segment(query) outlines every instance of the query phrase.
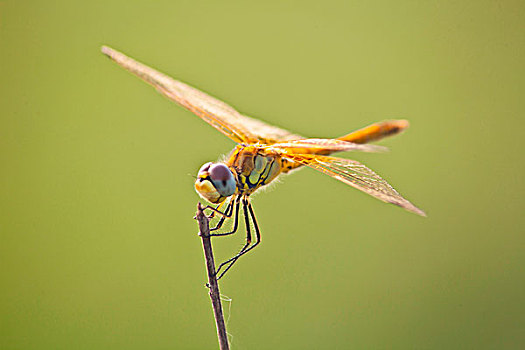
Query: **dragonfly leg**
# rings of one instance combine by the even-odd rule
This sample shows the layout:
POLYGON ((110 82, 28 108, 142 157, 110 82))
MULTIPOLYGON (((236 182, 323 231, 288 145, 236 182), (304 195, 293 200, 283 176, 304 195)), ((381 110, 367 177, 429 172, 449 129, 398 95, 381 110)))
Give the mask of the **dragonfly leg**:
POLYGON ((214 231, 220 228, 223 224, 225 220, 225 218, 231 218, 233 212, 233 208, 235 207, 234 222, 232 230, 228 232, 226 232, 210 234, 210 236, 224 236, 233 234, 237 231, 238 225, 239 210, 240 204, 240 197, 238 197, 230 203, 229 206, 230 211, 228 216, 224 215, 219 222, 216 227, 210 229, 210 231, 214 231))
POLYGON ((226 213, 219 210, 220 208, 224 203, 224 202, 220 204, 215 208, 212 206, 208 205, 201 209, 204 210, 209 209, 213 212, 208 216, 208 219, 212 219, 214 217, 215 213, 217 213, 222 216, 227 216, 227 214, 226 213))
MULTIPOLYGON (((236 199, 231 199, 226 208, 226 209, 221 217, 221 218, 215 227, 211 228, 210 227, 210 231, 214 231, 220 229, 225 221, 227 219, 231 218, 233 211, 234 203, 236 199)), ((214 212, 212 212, 212 213, 208 218, 212 219, 214 212)), ((220 208, 218 206, 216 209, 220 208)))
POLYGON ((245 254, 256 247, 261 241, 261 237, 260 232, 253 210, 251 203, 249 203, 247 199, 243 199, 243 211, 245 216, 246 228, 247 232, 246 243, 236 256, 220 264, 217 270, 217 275, 222 268, 226 266, 226 268, 220 274, 217 279, 218 280, 224 276, 225 274, 241 256, 245 254), (249 214, 254 226, 256 237, 256 242, 250 246, 251 240, 251 236, 250 225, 248 215, 249 214))

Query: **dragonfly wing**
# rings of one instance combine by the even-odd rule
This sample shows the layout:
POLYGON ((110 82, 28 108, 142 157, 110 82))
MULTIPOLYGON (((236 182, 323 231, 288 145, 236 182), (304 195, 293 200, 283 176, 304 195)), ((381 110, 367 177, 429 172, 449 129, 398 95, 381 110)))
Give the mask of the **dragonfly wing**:
POLYGON ((336 152, 354 151, 371 152, 384 152, 388 150, 386 147, 374 145, 360 144, 333 139, 302 139, 298 140, 294 140, 276 143, 267 147, 277 149, 284 154, 308 154, 327 155, 336 152))
POLYGON ((250 131, 251 137, 250 143, 254 143, 273 144, 278 142, 292 140, 303 139, 304 137, 290 132, 286 130, 266 123, 260 120, 243 115, 242 116, 242 124, 246 129, 250 131))
POLYGON ((385 202, 397 205, 407 210, 422 216, 426 216, 426 214, 403 197, 388 183, 373 171, 357 161, 335 157, 311 155, 306 154, 304 155, 292 155, 288 157, 294 161, 305 165, 328 175, 385 202))
POLYGON ((103 46, 101 51, 118 64, 154 87, 165 96, 194 113, 215 128, 236 142, 254 143, 261 142, 273 143, 278 141, 296 139, 301 137, 279 128, 267 124, 263 122, 243 115, 227 104, 199 90, 179 81, 173 79, 168 76, 129 57, 109 47, 103 46))

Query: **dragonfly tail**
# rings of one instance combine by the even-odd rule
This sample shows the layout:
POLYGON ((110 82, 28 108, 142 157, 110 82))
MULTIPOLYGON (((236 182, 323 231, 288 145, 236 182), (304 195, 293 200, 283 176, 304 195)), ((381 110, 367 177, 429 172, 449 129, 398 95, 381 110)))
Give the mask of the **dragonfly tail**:
POLYGON ((372 142, 377 141, 383 138, 388 136, 392 136, 397 134, 408 128, 409 124, 408 120, 389 120, 376 123, 338 138, 340 140, 360 144, 372 142))

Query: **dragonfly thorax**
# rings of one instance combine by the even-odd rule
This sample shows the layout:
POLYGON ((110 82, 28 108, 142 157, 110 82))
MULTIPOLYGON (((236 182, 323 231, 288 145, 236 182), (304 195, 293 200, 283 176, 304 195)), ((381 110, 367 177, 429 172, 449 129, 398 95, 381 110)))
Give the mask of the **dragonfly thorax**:
POLYGON ((276 178, 281 172, 281 164, 282 160, 281 156, 277 153, 264 148, 253 145, 245 146, 240 144, 232 153, 227 163, 236 173, 238 191, 249 195, 261 187, 268 184, 276 178))
POLYGON ((203 165, 199 170, 195 184, 196 190, 201 197, 212 203, 221 203, 228 197, 234 194, 236 189, 236 180, 231 170, 223 163, 212 163, 210 162, 203 165))

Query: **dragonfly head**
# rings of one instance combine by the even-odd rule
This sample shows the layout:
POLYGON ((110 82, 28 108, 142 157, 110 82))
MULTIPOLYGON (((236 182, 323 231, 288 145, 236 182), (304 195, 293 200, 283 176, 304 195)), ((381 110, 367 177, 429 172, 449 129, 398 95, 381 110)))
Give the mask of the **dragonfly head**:
POLYGON ((234 194, 236 189, 236 183, 235 178, 231 170, 223 163, 212 163, 210 162, 203 165, 199 170, 195 184, 196 191, 198 192, 201 197, 212 203, 221 203, 228 197, 234 194))

